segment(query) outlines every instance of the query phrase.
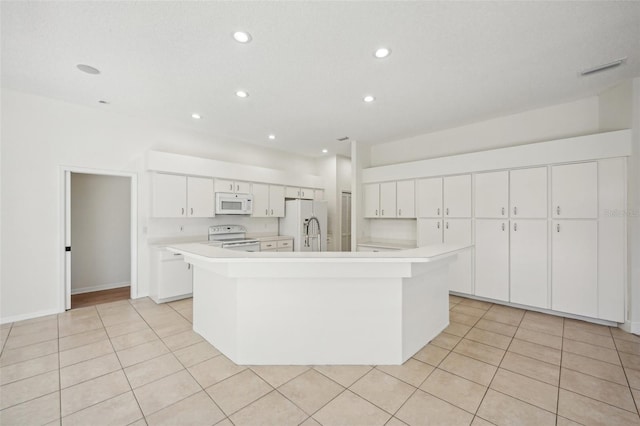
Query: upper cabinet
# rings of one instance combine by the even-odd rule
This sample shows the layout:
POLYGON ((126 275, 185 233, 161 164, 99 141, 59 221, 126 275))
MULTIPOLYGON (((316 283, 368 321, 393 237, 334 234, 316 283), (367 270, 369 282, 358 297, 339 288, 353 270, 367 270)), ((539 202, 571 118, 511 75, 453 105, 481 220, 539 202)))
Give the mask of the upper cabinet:
POLYGON ((467 218, 471 217, 471 175, 467 174, 465 175, 451 176, 443 178, 443 199, 444 217, 457 218, 467 218))
POLYGON ((499 172, 479 173, 474 176, 475 190, 475 217, 480 218, 503 218, 508 217, 509 195, 509 175, 508 171, 497 171, 499 172))
POLYGON ((284 187, 279 185, 273 185, 254 183, 253 186, 253 217, 284 217, 285 207, 284 203, 285 199, 284 187))
POLYGON ((153 177, 152 204, 152 217, 215 217, 214 208, 213 179, 207 178, 156 173, 153 177))
POLYGON ((222 179, 215 179, 215 187, 214 191, 217 192, 243 193, 251 193, 251 183, 247 182, 226 180, 222 179))
POLYGON ((310 188, 292 187, 285 187, 285 198, 301 199, 305 199, 314 200, 314 189, 310 188))
POLYGON ((548 210, 547 193, 547 167, 536 167, 538 168, 519 169, 510 171, 510 213, 512 218, 528 219, 531 218, 546 218, 548 210))
POLYGON ((417 181, 416 199, 417 197, 417 216, 427 218, 439 218, 443 216, 443 180, 440 176, 436 178, 421 179, 417 181))
POLYGON ((379 213, 380 191, 380 184, 364 184, 364 216, 367 218, 375 218, 380 217, 379 213))
POLYGON ((415 181, 411 180, 407 181, 398 181, 396 184, 396 202, 397 218, 416 218, 415 209, 415 181))
POLYGON ((552 217, 556 219, 575 218, 598 218, 598 205, 597 198, 598 180, 597 163, 594 162, 552 166, 551 188, 552 194, 552 217))
POLYGON ((396 182, 386 182, 380 184, 380 217, 387 218, 391 218, 396 217, 396 182))

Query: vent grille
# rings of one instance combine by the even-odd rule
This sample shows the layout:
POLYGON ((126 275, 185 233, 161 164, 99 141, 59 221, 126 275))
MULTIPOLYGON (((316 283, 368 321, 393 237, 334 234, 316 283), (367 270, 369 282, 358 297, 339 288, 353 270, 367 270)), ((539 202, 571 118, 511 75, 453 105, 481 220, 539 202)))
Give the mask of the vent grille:
POLYGON ((337 140, 342 142, 345 141, 349 140, 349 137, 348 136, 344 136, 346 137, 337 138, 337 140))

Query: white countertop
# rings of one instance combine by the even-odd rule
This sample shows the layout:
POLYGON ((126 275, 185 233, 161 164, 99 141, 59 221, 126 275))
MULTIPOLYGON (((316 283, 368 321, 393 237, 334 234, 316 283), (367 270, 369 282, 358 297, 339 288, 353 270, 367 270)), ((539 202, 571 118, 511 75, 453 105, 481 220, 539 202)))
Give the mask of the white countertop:
POLYGON ((168 250, 183 254, 187 257, 218 263, 290 263, 319 262, 336 263, 407 262, 428 262, 437 260, 444 256, 470 248, 470 245, 450 244, 444 244, 432 245, 413 249, 388 252, 253 252, 233 251, 212 246, 205 243, 187 243, 167 246, 168 250))
POLYGON ((276 235, 277 236, 273 236, 253 237, 248 237, 250 238, 254 238, 259 241, 262 242, 275 241, 290 240, 294 238, 290 236, 276 235))
POLYGON ((369 239, 357 243, 358 246, 374 247, 378 248, 395 249, 399 250, 412 249, 416 248, 417 246, 415 241, 399 240, 384 239, 380 239, 374 240, 369 239))

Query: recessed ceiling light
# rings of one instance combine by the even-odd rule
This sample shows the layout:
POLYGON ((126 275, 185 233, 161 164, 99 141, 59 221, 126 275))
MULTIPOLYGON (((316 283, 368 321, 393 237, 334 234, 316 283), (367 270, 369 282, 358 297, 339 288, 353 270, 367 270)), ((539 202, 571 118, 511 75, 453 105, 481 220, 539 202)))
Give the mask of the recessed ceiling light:
POLYGON ((193 113, 192 116, 193 119, 201 119, 201 115, 196 113, 193 113))
POLYGON ((371 95, 368 95, 363 98, 364 102, 365 102, 369 103, 374 101, 375 99, 375 97, 371 95))
POLYGON ((237 42, 242 43, 249 43, 252 39, 250 34, 246 32, 242 31, 238 31, 233 34, 233 37, 237 42))
POLYGON ((327 149, 323 149, 322 152, 322 153, 326 153, 329 151, 327 149))
POLYGON ((97 68, 84 64, 78 64, 77 67, 79 70, 89 74, 95 75, 100 74, 100 70, 97 69, 97 68))
POLYGON ((382 48, 379 48, 375 51, 374 56, 379 59, 385 58, 386 57, 390 55, 391 51, 390 49, 384 47, 380 47, 382 48))
POLYGON ((250 95, 245 91, 243 91, 241 90, 236 92, 236 95, 241 98, 246 98, 250 95))
POLYGON ((273 140, 277 139, 276 138, 275 135, 271 134, 269 136, 268 134, 268 139, 273 140))

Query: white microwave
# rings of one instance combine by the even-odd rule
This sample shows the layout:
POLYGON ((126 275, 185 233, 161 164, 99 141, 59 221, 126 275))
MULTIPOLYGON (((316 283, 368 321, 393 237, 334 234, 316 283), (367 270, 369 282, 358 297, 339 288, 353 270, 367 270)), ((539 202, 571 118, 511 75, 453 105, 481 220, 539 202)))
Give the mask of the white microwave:
POLYGON ((252 214, 252 194, 244 193, 231 193, 217 192, 215 195, 215 214, 229 214, 248 215, 252 214))

